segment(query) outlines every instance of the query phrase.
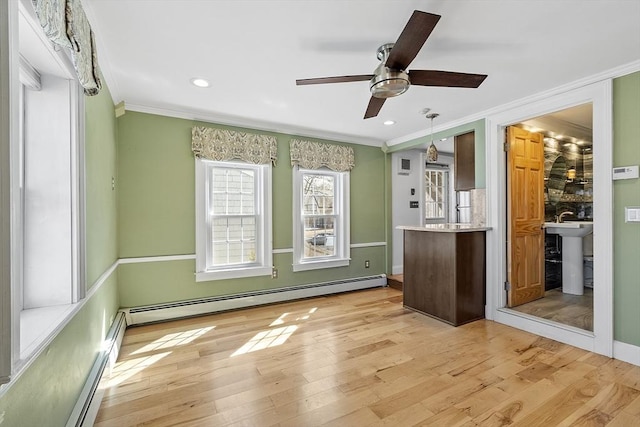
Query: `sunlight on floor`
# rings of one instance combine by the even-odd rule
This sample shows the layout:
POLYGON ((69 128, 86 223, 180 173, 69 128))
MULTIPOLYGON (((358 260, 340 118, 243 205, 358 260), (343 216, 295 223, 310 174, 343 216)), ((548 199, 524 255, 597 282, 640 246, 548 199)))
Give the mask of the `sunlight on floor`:
POLYGON ((284 318, 290 313, 283 313, 279 318, 274 321, 269 325, 270 327, 280 325, 284 323, 285 323, 284 318))
MULTIPOLYGON (((171 351, 165 351, 165 352, 139 357, 116 365, 109 376, 108 380, 101 388, 105 388, 115 386, 132 377, 145 369, 150 367, 173 352, 171 351)), ((165 350, 188 344, 215 328, 215 326, 211 326, 192 330, 168 334, 137 350, 131 353, 133 355, 147 353, 160 350, 165 350)), ((108 345, 107 341, 104 345, 108 345)))
POLYGON ((116 366, 112 372, 108 381, 100 388, 108 388, 119 384, 151 366, 170 354, 172 353, 169 351, 139 358, 128 361, 116 366))
MULTIPOLYGON (((278 346, 284 344, 291 335, 298 329, 298 325, 287 326, 260 332, 240 348, 233 353, 230 357, 241 355, 268 348, 278 346)), ((283 313, 269 325, 270 327, 284 324, 286 316, 290 315, 292 313, 283 313)), ((318 311, 316 306, 303 315, 294 319, 297 321, 301 321, 309 319, 310 315, 318 311)))
POLYGON ((216 326, 211 326, 192 330, 165 335, 165 336, 131 353, 132 354, 140 354, 156 350, 171 348, 188 344, 206 333, 214 329, 216 326))
POLYGON ((263 331, 257 334, 249 341, 231 355, 231 357, 248 353, 264 349, 266 348, 278 346, 284 343, 298 327, 295 324, 290 326, 284 327, 271 330, 263 331))

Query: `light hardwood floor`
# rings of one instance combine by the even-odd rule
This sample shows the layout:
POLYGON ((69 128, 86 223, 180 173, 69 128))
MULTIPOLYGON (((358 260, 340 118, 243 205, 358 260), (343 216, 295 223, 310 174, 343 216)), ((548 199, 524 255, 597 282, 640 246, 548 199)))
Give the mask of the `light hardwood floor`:
POLYGON ((118 363, 110 377, 104 377, 100 387, 107 387, 95 426, 149 425, 154 426, 409 426, 418 425, 441 426, 640 426, 640 368, 489 321, 478 321, 456 328, 403 308, 399 290, 380 288, 128 329, 118 363))

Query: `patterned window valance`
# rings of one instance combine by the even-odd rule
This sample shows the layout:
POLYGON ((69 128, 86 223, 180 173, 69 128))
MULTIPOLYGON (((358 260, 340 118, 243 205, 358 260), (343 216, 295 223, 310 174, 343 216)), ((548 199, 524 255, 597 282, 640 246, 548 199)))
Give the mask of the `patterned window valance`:
POLYGON ((246 133, 220 129, 203 127, 192 127, 192 150, 195 156, 211 160, 220 161, 225 161, 237 159, 256 164, 265 164, 269 163, 276 164, 277 156, 277 141, 275 137, 266 135, 246 133))
POLYGON ((340 172, 350 171, 355 165, 355 160, 353 148, 339 145, 292 139, 290 143, 290 153, 292 166, 297 164, 301 167, 308 169, 318 169, 322 167, 326 167, 332 170, 340 172))
POLYGON ((32 0, 37 15, 44 32, 52 42, 63 47, 70 49, 73 62, 79 81, 87 95, 97 95, 101 88, 100 73, 98 65, 94 36, 80 0, 32 0))

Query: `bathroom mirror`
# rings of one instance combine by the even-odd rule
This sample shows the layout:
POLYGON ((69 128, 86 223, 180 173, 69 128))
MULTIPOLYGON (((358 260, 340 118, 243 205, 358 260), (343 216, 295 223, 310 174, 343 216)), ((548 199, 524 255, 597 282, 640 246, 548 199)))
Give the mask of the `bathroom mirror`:
POLYGON ((549 203, 553 205, 557 204, 560 200, 563 194, 566 183, 566 177, 567 165, 564 156, 558 156, 555 160, 550 171, 547 183, 547 190, 549 203))

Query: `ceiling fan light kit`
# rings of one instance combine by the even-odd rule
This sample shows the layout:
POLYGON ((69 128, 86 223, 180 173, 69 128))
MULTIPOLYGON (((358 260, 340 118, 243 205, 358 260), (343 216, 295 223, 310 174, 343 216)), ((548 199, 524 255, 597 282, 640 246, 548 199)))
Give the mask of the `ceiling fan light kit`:
POLYGON ((296 85, 303 85, 362 81, 370 80, 369 86, 371 94, 371 98, 364 116, 365 119, 377 116, 387 98, 396 97, 406 92, 411 85, 428 86, 477 88, 487 76, 482 74, 473 74, 433 70, 414 70, 406 71, 409 64, 413 61, 440 19, 440 15, 437 15, 415 10, 395 43, 388 43, 379 47, 377 51, 377 58, 381 61, 373 74, 329 77, 296 80, 296 85))
POLYGON ((379 47, 377 56, 381 63, 376 69, 373 77, 370 82, 370 92, 373 97, 385 99, 400 95, 408 90, 410 85, 409 75, 402 70, 394 70, 386 66, 385 64, 394 45, 392 42, 379 47))

